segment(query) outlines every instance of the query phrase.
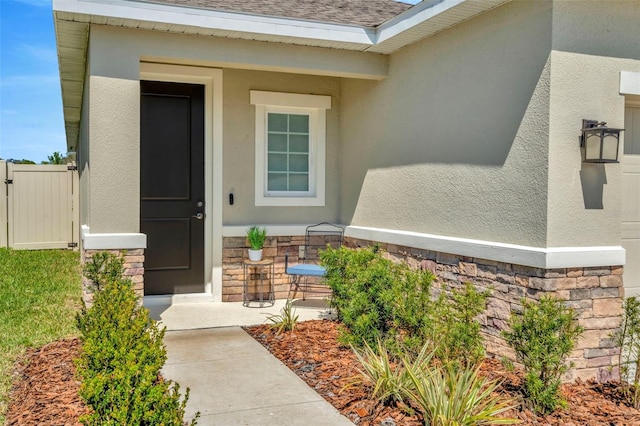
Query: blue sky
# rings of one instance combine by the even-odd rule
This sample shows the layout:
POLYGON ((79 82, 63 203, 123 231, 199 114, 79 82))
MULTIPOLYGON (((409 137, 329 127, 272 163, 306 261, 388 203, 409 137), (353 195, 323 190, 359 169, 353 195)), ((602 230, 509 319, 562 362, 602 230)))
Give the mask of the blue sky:
POLYGON ((66 146, 55 41, 51 0, 0 0, 0 158, 28 159, 38 163, 44 160, 55 151, 66 152, 66 146))
MULTIPOLYGON (((44 160, 55 151, 66 152, 66 146, 55 41, 51 0, 0 0, 0 158, 28 159, 38 163, 44 160)), ((408 3, 416 3, 418 0, 403 0, 408 3)))

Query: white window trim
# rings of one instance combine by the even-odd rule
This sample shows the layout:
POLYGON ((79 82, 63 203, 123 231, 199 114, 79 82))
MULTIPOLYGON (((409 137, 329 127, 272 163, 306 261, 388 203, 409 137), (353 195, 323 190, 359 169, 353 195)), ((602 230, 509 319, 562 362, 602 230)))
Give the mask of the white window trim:
POLYGON ((326 138, 326 110, 331 108, 331 96, 268 92, 251 90, 250 95, 250 103, 256 106, 255 139, 255 206, 325 206, 326 138), (291 114, 304 113, 309 115, 309 149, 310 161, 309 176, 310 190, 307 197, 293 194, 285 196, 280 193, 269 195, 266 190, 266 172, 267 158, 266 154, 267 130, 266 121, 268 112, 286 113, 291 114))

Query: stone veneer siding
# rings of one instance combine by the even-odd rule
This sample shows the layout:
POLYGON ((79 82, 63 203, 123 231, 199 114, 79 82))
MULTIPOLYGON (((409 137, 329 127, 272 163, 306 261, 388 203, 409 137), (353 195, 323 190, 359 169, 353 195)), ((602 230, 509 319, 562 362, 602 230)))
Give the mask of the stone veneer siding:
MULTIPOLYGON (((344 244, 352 248, 378 244, 386 251, 391 259, 398 261, 406 261, 410 266, 429 270, 437 276, 439 282, 455 287, 469 281, 481 289, 491 290, 487 310, 480 319, 482 323, 486 349, 489 354, 515 359, 515 355, 500 336, 500 332, 506 328, 511 311, 522 310, 521 298, 539 299, 543 294, 552 295, 566 300, 566 305, 575 309, 580 323, 585 330, 570 358, 575 367, 565 376, 567 380, 593 378, 600 381, 606 381, 617 377, 617 370, 610 367, 616 364, 619 351, 610 335, 621 323, 623 293, 622 266, 552 269, 545 269, 450 254, 346 237, 344 244)), ((242 261, 247 258, 247 246, 245 237, 224 237, 223 242, 223 278, 222 301, 242 301, 243 275, 242 261)), ((285 253, 289 253, 289 261, 292 265, 298 262, 298 247, 304 245, 304 236, 268 237, 262 255, 267 258, 275 258, 275 292, 278 299, 287 298, 289 283, 284 264, 285 253)))
MULTIPOLYGON (((243 301, 243 261, 248 258, 248 246, 245 237, 223 237, 223 268, 222 301, 227 302, 243 301)), ((305 236, 280 236, 276 237, 268 237, 263 248, 263 258, 274 258, 274 286, 276 299, 282 299, 287 298, 289 287, 289 280, 285 272, 285 254, 289 252, 289 263, 294 264, 298 263, 299 247, 305 244, 305 236)))
MULTIPOLYGON (((88 249, 90 250, 82 250, 81 259, 83 265, 91 259, 94 254, 103 251, 111 253, 117 256, 124 256, 124 278, 130 279, 133 283, 133 288, 141 299, 144 295, 144 249, 120 249, 98 250, 88 249)), ((83 275, 83 288, 82 297, 87 306, 91 306, 93 298, 93 290, 92 285, 83 275)))
POLYGON ((620 324, 622 317, 623 283, 622 278, 623 266, 550 269, 543 269, 476 258, 472 258, 396 245, 356 239, 347 238, 344 244, 352 248, 378 244, 387 252, 389 257, 398 261, 406 261, 410 266, 429 270, 437 276, 439 282, 457 288, 467 281, 482 289, 490 289, 491 295, 488 300, 488 308, 481 318, 487 352, 497 356, 506 356, 514 361, 516 355, 499 335, 506 327, 511 311, 522 310, 521 298, 539 299, 543 295, 552 295, 566 300, 566 305, 575 309, 579 323, 586 329, 569 359, 574 365, 564 379, 569 380, 580 378, 584 380, 592 378, 602 382, 617 378, 617 368, 610 368, 616 364, 619 351, 610 335, 620 324))

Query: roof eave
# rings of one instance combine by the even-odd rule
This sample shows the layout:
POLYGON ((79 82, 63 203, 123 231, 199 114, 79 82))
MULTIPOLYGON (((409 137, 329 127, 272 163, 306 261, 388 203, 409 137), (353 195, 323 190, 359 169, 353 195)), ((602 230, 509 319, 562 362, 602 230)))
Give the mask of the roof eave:
POLYGON ((53 0, 54 15, 68 150, 76 149, 78 138, 85 73, 88 38, 90 24, 108 25, 160 31, 284 43, 385 54, 390 54, 404 47, 501 5, 512 0, 425 0, 375 28, 273 17, 223 11, 217 11, 122 0, 53 0))
POLYGON ((207 35, 221 35, 227 37, 291 43, 323 47, 332 47, 353 50, 364 50, 374 44, 376 35, 375 29, 361 26, 327 23, 276 17, 263 16, 244 13, 200 9, 151 3, 120 0, 111 0, 107 2, 98 0, 53 0, 54 11, 64 19, 103 25, 108 25, 173 32, 207 35))
POLYGON ((474 17, 513 0, 425 0, 377 27, 375 43, 366 51, 387 54, 392 53, 400 49, 474 17))

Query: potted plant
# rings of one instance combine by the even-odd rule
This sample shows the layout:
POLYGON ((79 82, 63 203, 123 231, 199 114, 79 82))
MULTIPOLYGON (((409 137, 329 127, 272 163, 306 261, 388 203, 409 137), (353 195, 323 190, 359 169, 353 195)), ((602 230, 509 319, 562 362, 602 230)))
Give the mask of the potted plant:
POLYGON ((250 261, 260 261, 262 258, 262 251, 266 237, 266 228, 261 228, 257 225, 253 225, 248 229, 247 234, 247 239, 249 243, 250 249, 248 250, 249 256, 250 261))

